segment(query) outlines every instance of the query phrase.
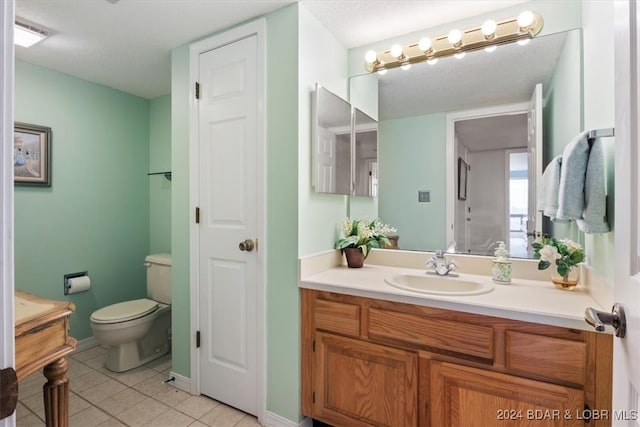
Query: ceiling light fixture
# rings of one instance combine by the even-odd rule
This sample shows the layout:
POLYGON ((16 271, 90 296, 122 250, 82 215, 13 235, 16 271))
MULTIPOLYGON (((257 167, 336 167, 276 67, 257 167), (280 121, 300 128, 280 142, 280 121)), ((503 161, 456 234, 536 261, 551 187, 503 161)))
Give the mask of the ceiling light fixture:
POLYGON ((36 27, 30 24, 15 21, 14 26, 14 43, 19 46, 25 47, 29 47, 43 40, 48 36, 47 32, 36 27))
POLYGON ((376 52, 368 51, 365 58, 365 67, 368 71, 373 72, 399 67, 404 65, 422 62, 453 55, 457 53, 481 49, 491 46, 533 39, 543 28, 543 18, 534 12, 524 11, 517 17, 508 18, 498 22, 492 21, 486 21, 483 25, 462 31, 455 29, 447 34, 432 38, 423 38, 419 41, 402 46, 397 44, 388 50, 376 52))

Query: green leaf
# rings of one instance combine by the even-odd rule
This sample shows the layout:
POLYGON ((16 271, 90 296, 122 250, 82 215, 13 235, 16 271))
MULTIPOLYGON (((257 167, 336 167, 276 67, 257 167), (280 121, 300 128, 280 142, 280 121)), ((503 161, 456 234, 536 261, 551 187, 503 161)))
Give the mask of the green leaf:
POLYGON ((558 274, 564 277, 564 276, 568 275, 568 274, 570 270, 569 266, 568 266, 565 264, 560 264, 557 266, 557 270, 558 274))
POLYGON ((538 269, 541 270, 547 269, 551 264, 547 261, 540 261, 538 265, 538 269))
POLYGON ((581 250, 576 250, 570 257, 571 260, 574 265, 579 263, 583 261, 584 259, 584 252, 581 250))

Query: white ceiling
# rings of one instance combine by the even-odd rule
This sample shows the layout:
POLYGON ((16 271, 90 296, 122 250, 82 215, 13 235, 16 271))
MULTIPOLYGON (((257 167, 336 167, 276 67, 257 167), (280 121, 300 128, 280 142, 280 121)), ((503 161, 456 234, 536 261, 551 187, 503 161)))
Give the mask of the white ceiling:
POLYGON ((459 141, 468 147, 471 152, 479 151, 503 149, 516 148, 522 148, 527 146, 527 136, 528 122, 526 114, 514 114, 459 121, 455 123, 455 131, 459 141))
MULTIPOLYGON (((16 47, 16 58, 149 99, 168 94, 170 90, 170 50, 180 45, 295 2, 294 0, 172 0, 100 0, 16 0, 16 18, 38 25, 50 31, 51 37, 30 48, 16 47)), ((495 1, 455 0, 384 1, 378 0, 299 0, 346 48, 356 47, 490 11, 511 6, 524 0, 499 0, 495 1)))

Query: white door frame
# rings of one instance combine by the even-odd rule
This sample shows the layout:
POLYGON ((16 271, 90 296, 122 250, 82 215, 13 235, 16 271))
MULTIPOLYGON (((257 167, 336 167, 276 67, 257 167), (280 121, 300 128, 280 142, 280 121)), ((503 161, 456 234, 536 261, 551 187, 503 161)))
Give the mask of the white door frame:
MULTIPOLYGON (((0 340, 3 344, 0 354, 0 368, 15 367, 14 320, 14 247, 13 234, 13 160, 14 86, 14 56, 13 33, 15 4, 13 0, 0 2, 0 32, 1 36, 0 51, 0 92, 2 96, 0 103, 0 151, 0 292, 0 340)), ((6 427, 15 426, 15 413, 11 416, 0 421, 0 427, 6 427)))
MULTIPOLYGON (((199 176, 198 157, 198 108, 195 96, 195 83, 198 78, 200 54, 251 36, 257 36, 257 81, 258 111, 256 135, 257 139, 258 177, 265 177, 261 181, 263 185, 258 187, 257 209, 258 213, 257 236, 260 248, 266 248, 266 104, 266 20, 262 18, 190 45, 189 86, 189 107, 189 166, 190 218, 195 217, 195 208, 199 205, 198 196, 199 192, 198 183, 199 176)), ((190 316, 191 348, 190 354, 191 394, 200 394, 200 353, 196 346, 196 331, 200 330, 199 319, 199 237, 198 226, 190 219, 190 316)), ((266 257, 264 249, 257 250, 258 286, 257 318, 260 319, 257 333, 258 363, 258 419, 262 421, 266 415, 266 257)))
POLYGON ((456 198, 455 177, 456 167, 455 160, 455 123, 459 121, 503 115, 516 114, 526 114, 529 109, 529 105, 527 101, 520 103, 508 104, 477 109, 459 111, 450 113, 446 115, 446 163, 445 167, 446 181, 446 208, 445 219, 446 223, 445 236, 445 247, 455 240, 454 226, 456 213, 455 210, 456 198))

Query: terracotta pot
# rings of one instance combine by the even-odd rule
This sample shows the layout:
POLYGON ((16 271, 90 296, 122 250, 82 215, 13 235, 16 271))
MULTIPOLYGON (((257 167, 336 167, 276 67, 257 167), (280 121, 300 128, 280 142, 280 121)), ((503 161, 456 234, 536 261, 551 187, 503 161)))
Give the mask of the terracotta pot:
POLYGON ((361 248, 344 248, 342 250, 345 255, 347 262, 348 267, 353 268, 362 268, 364 263, 365 256, 361 248))

